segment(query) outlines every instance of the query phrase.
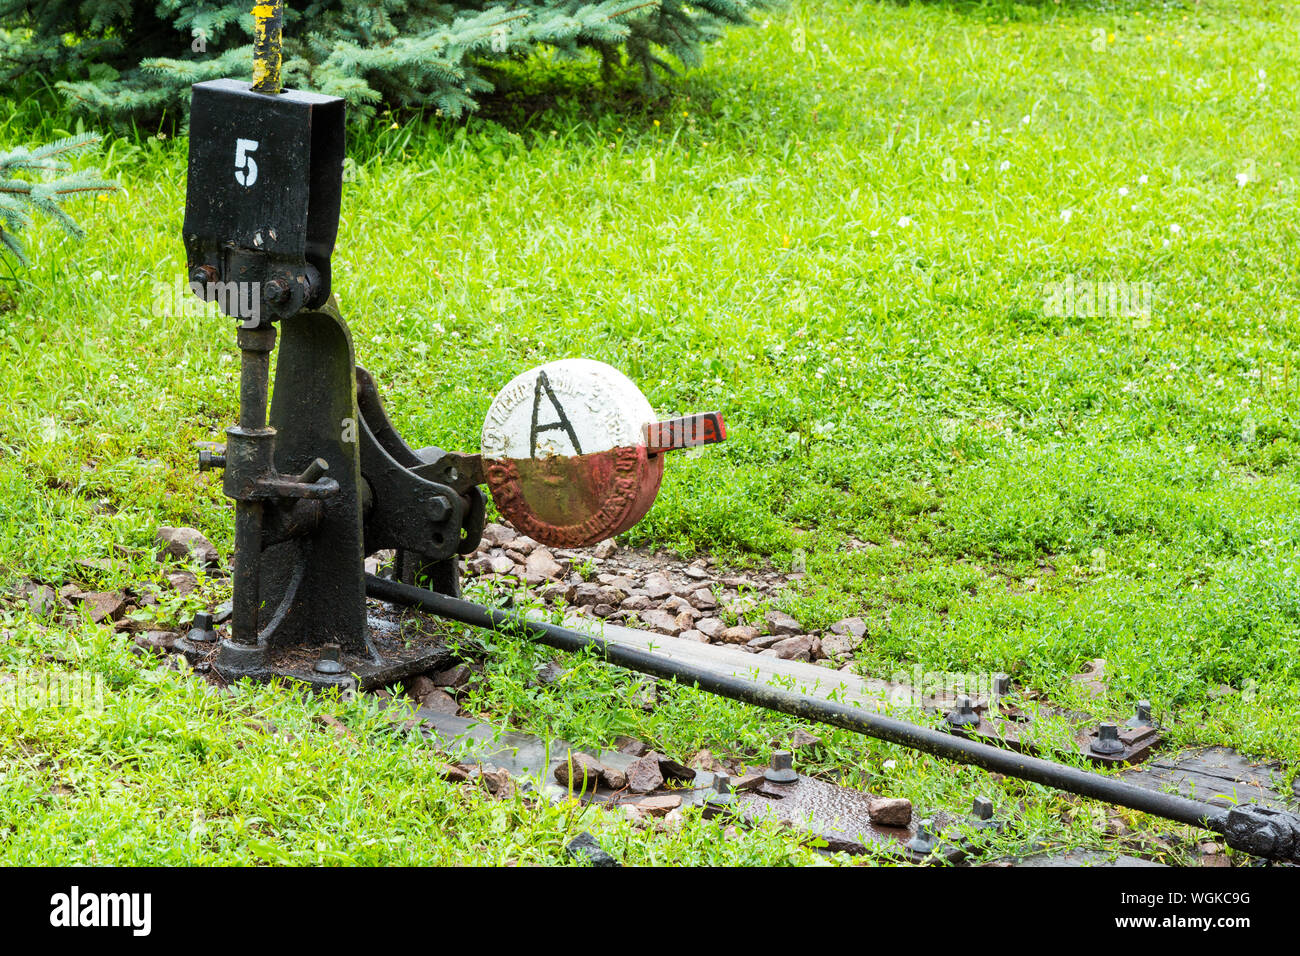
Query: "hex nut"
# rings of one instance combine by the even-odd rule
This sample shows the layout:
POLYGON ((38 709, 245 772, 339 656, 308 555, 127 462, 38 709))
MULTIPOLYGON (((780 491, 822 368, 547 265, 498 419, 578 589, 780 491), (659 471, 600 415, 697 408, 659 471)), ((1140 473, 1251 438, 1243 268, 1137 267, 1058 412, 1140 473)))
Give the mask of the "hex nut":
POLYGON ((785 750, 773 751, 769 767, 764 773, 764 777, 767 781, 775 783, 791 783, 797 781, 799 776, 793 768, 793 755, 791 751, 785 750))

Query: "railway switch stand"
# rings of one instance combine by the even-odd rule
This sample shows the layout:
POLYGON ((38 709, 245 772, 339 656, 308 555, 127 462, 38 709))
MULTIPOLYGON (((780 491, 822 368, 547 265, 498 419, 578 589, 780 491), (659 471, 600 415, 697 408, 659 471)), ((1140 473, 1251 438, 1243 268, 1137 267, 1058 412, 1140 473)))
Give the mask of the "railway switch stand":
POLYGON ((319 687, 384 684, 434 667, 447 652, 432 638, 422 642, 367 613, 365 557, 391 548, 395 580, 458 596, 458 560, 478 546, 486 515, 485 483, 503 516, 542 543, 573 547, 596 542, 625 530, 646 514, 658 493, 666 451, 721 441, 726 429, 718 412, 659 422, 635 384, 607 364, 572 358, 521 373, 500 392, 484 425, 481 453, 465 454, 408 444, 389 420, 373 377, 357 363, 350 330, 331 294, 331 261, 338 229, 345 150, 345 113, 342 99, 278 87, 278 4, 260 31, 254 82, 226 78, 193 85, 184 239, 191 290, 236 320, 241 361, 238 422, 227 429, 224 455, 201 453, 200 469, 223 471, 223 492, 235 502, 234 593, 229 637, 214 642, 210 625, 195 628, 180 645, 190 660, 207 659, 226 679, 288 677, 319 687))

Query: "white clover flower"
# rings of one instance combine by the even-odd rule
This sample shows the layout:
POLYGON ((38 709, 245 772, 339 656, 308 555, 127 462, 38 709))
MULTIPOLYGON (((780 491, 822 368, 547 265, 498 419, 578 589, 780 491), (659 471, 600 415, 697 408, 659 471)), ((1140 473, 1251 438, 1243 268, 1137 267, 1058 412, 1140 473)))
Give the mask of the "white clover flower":
POLYGON ((1181 227, 1178 223, 1174 223, 1169 226, 1169 230, 1172 234, 1177 235, 1181 233, 1181 227))
POLYGON ((1144 174, 1139 177, 1138 182, 1143 185, 1147 184, 1148 180, 1148 175, 1144 174))
POLYGON ((1067 223, 1071 220, 1073 213, 1072 209, 1067 208, 1061 211, 1060 216, 1061 221, 1067 223))
POLYGON ((1007 171, 1011 168, 1011 163, 1007 160, 1003 160, 999 166, 999 170, 1003 172, 1007 171))
POLYGON ((1031 121, 1031 116, 1027 114, 1027 115, 1023 116, 1021 120, 1022 125, 1028 125, 1031 121))
POLYGON ((1249 173, 1244 172, 1236 174, 1236 179, 1239 187, 1245 187, 1250 180, 1249 173))
POLYGON ((912 219, 906 215, 899 218, 896 225, 901 228, 909 227, 912 223, 912 219))
POLYGON ((1129 189, 1125 186, 1121 186, 1118 191, 1119 196, 1124 197, 1129 194, 1129 189))

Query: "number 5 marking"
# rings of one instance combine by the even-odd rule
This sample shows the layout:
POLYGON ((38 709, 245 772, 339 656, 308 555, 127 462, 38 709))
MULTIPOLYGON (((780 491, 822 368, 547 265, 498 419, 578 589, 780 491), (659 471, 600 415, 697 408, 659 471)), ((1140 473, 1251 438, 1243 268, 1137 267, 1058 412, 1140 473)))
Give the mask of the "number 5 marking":
POLYGON ((250 187, 257 181, 258 167, 256 162, 250 154, 258 149, 258 141, 240 138, 236 141, 235 162, 235 179, 241 186, 250 187))

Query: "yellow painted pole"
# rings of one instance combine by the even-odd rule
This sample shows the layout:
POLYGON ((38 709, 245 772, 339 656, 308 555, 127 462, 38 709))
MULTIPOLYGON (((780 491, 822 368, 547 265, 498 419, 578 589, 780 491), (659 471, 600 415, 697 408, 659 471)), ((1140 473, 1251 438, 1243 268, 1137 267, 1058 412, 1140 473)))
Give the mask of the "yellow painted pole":
POLYGON ((283 0, 259 0, 252 10, 255 18, 254 29, 254 60, 252 89, 256 92, 273 95, 281 92, 283 0))

